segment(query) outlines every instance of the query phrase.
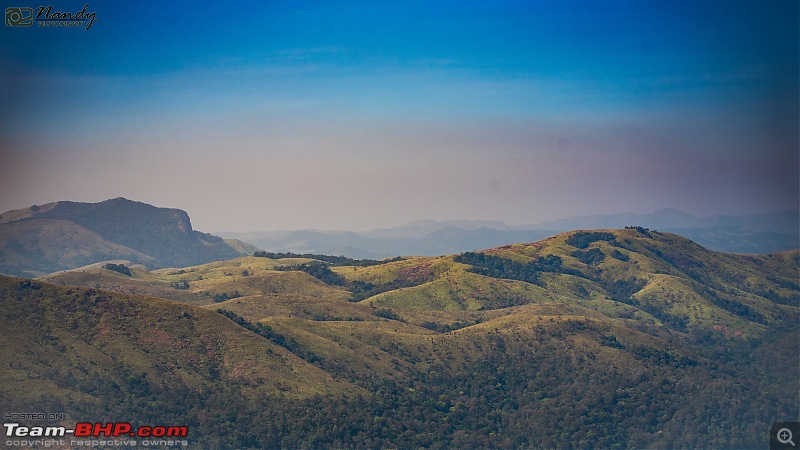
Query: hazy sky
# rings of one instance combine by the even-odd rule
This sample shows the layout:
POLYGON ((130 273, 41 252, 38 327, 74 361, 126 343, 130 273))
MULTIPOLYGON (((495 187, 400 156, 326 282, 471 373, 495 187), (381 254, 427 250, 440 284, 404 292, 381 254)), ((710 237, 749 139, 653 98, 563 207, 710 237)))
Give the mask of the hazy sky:
MULTIPOLYGON (((87 10, 98 17, 90 28, 1 27, 0 36, 0 211, 60 200, 98 201, 119 196, 189 212, 196 230, 231 231, 310 228, 359 230, 396 225, 418 219, 490 219, 522 224, 577 215, 676 208, 700 215, 797 209, 799 192, 798 107, 798 1, 495 1, 209 2, 165 1, 89 2, 87 10)), ((78 12, 86 2, 53 1, 55 10, 78 12)), ((23 0, 13 3, 36 8, 40 3, 23 0)))

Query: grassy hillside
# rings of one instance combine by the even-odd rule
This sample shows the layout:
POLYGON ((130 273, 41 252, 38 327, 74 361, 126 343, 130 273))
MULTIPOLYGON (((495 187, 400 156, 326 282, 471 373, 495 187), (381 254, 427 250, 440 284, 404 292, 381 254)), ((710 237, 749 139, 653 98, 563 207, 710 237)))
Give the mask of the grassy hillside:
POLYGON ((105 291, 54 286, 30 280, 1 277, 0 282, 0 317, 5 341, 0 362, 6 375, 0 388, 3 404, 14 410, 24 410, 40 403, 67 405, 78 403, 81 410, 101 412, 96 406, 110 400, 104 397, 108 388, 129 392, 145 384, 149 391, 169 391, 177 389, 213 389, 219 383, 235 383, 250 395, 304 397, 343 389, 330 376, 272 342, 244 329, 217 313, 168 300, 112 293, 105 291), (21 388, 32 395, 20 396, 21 388))
POLYGON ((225 243, 234 250, 243 255, 252 254, 259 250, 259 248, 251 244, 242 241, 237 239, 224 239, 225 243))
POLYGON ((765 432, 773 421, 800 418, 800 396, 798 251, 762 256, 713 253, 679 236, 639 229, 568 232, 542 241, 453 256, 409 258, 366 266, 342 265, 310 270, 309 258, 246 257, 182 268, 152 271, 133 265, 130 276, 98 266, 49 275, 43 281, 91 288, 58 287, 16 279, 5 280, 3 326, 14 339, 6 354, 38 355, 38 364, 7 361, 4 395, 21 407, 24 400, 15 393, 35 388, 45 392, 38 401, 54 398, 71 405, 69 411, 136 411, 136 417, 171 417, 197 424, 197 441, 208 447, 552 447, 765 447, 765 432), (162 393, 187 396, 187 407, 163 406, 163 412, 142 413, 138 405, 154 399, 137 390, 142 376, 162 393), (198 305, 98 291, 96 287, 172 298, 198 305), (200 418, 209 413, 230 428, 200 418), (99 369, 100 361, 116 361, 110 370, 99 369))
POLYGON ((11 274, 34 277, 69 268, 78 267, 98 261, 122 259, 134 261, 138 263, 151 263, 153 258, 130 248, 107 240, 95 232, 67 221, 47 219, 38 219, 11 223, 0 223, 0 273, 11 274))

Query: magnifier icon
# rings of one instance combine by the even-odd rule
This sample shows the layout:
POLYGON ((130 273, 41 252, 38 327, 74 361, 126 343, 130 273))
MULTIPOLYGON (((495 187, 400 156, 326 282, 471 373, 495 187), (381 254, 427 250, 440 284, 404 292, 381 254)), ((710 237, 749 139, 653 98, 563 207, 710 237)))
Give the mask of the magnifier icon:
POLYGON ((793 439, 793 435, 791 431, 787 428, 781 428, 777 433, 776 437, 778 441, 782 444, 791 444, 794 448, 796 446, 792 439, 793 439))

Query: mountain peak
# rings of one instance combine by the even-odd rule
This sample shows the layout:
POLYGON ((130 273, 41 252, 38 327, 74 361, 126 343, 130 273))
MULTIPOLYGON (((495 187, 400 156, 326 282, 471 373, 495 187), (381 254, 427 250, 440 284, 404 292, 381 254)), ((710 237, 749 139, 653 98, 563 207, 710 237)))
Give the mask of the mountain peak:
MULTIPOLYGON (((4 239, 0 241, 0 256, 15 255, 22 249, 18 257, 34 262, 40 260, 43 254, 53 253, 35 250, 44 243, 44 230, 50 230, 47 243, 52 239, 65 241, 62 246, 65 253, 81 253, 84 257, 103 258, 96 261, 83 261, 87 264, 108 259, 108 252, 94 254, 96 249, 123 247, 126 255, 134 252, 144 256, 138 259, 155 267, 182 266, 192 265, 239 256, 241 251, 235 250, 219 237, 193 230, 188 213, 179 209, 159 207, 119 197, 96 203, 61 201, 39 207, 12 211, 2 215, 0 225, 18 224, 13 229, 6 226, 4 239), (63 236, 49 236, 59 230, 65 230, 64 222, 71 224, 70 230, 79 230, 81 235, 92 234, 91 238, 74 239, 63 236), (102 246, 90 245, 85 248, 87 242, 102 242, 102 246), (69 246, 81 242, 79 246, 75 248, 69 246), (62 224, 55 228, 54 222, 62 224), (7 244, 14 248, 4 248, 7 244)), ((54 261, 32 264, 37 267, 48 267, 52 271, 65 269, 63 257, 54 261)), ((26 273, 18 268, 0 267, 0 272, 16 274, 26 273)))

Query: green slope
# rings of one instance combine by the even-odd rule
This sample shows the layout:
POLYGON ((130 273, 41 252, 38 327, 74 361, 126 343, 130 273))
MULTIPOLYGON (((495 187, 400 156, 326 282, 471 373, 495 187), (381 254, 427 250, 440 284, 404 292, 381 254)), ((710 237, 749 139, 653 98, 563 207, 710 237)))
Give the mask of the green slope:
MULTIPOLYGON (((410 286, 386 291, 364 299, 360 303, 410 310, 487 310, 534 303, 552 302, 573 303, 594 309, 610 317, 629 317, 643 319, 681 331, 697 328, 709 329, 720 326, 751 336, 760 334, 766 325, 778 321, 795 310, 800 300, 798 293, 798 251, 764 256, 727 254, 710 251, 676 235, 632 229, 594 231, 601 239, 592 240, 589 232, 566 233, 532 244, 519 244, 454 257, 443 257, 425 264, 439 268, 436 274, 410 286), (552 268, 546 261, 557 260, 552 268), (591 242, 578 242, 581 236, 591 242)), ((349 281, 396 284, 396 269, 388 264, 358 271, 336 268, 349 281)), ((408 267, 416 259, 402 262, 408 267)))
POLYGON ((201 309, 174 302, 41 284, 37 290, 16 279, 5 280, 3 331, 11 332, 3 394, 19 404, 13 393, 36 386, 49 398, 106 411, 122 411, 101 399, 112 398, 143 417, 136 405, 149 396, 136 390, 141 376, 169 395, 187 395, 189 407, 166 407, 161 415, 198 424, 198 441, 213 447, 538 447, 664 448, 685 447, 764 448, 766 432, 773 421, 800 418, 800 364, 798 251, 761 256, 714 253, 678 236, 641 229, 565 233, 537 243, 511 245, 466 255, 412 258, 369 266, 331 266, 344 281, 333 286, 295 268, 309 259, 240 258, 178 269, 148 271, 134 266, 131 277, 99 268, 86 268, 48 276, 46 282, 155 293, 204 305, 201 309), (15 366, 11 356, 32 347, 39 364, 15 366), (107 378, 113 380, 128 397, 108 394, 107 378), (98 362, 118 360, 113 372, 97 369, 98 362), (200 419, 211 410, 228 427, 200 419), (253 334, 214 311, 223 308, 253 334), (62 341, 68 354, 72 348, 88 349, 63 359, 62 341), (197 386, 201 394, 186 394, 186 386, 197 386), (78 377, 77 388, 63 381, 78 377), (18 301, 35 306, 19 309, 18 301), (50 375, 47 368, 64 366, 50 375))
POLYGON ((190 389, 212 387, 217 383, 237 383, 256 395, 274 395, 304 397, 341 388, 326 374, 277 345, 240 327, 217 313, 168 300, 112 293, 105 291, 54 286, 30 280, 1 277, 0 282, 1 314, 4 339, 2 362, 6 375, 2 397, 21 409, 29 399, 17 397, 9 380, 21 380, 37 397, 60 401, 65 398, 93 396, 83 388, 84 383, 98 382, 120 386, 130 385, 130 377, 139 377, 153 389, 168 390, 180 386, 190 389))
POLYGON ((97 261, 122 259, 148 264, 152 262, 153 258, 135 250, 107 240, 95 232, 67 221, 47 219, 33 219, 20 222, 8 223, 0 223, 0 273, 14 275, 34 277, 57 271, 86 265, 97 261))

